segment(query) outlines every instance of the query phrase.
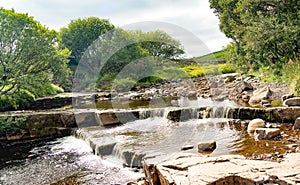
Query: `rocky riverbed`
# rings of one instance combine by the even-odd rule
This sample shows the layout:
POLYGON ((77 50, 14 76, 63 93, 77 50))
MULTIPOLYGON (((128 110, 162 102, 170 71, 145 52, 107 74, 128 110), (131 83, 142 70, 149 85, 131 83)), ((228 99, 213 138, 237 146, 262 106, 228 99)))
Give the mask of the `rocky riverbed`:
MULTIPOLYGON (((112 155, 118 143, 120 149, 121 140, 115 141, 108 150, 97 141, 106 141, 105 134, 116 139, 121 138, 125 147, 140 147, 139 150, 148 149, 152 154, 156 153, 157 146, 161 146, 160 152, 174 151, 180 154, 177 158, 153 163, 145 162, 144 167, 148 179, 142 178, 127 184, 146 184, 150 181, 162 184, 195 184, 192 179, 199 178, 202 184, 227 183, 232 184, 246 183, 247 184, 260 183, 299 184, 299 164, 296 159, 296 165, 287 165, 293 158, 297 158, 300 151, 300 119, 300 109, 297 98, 292 99, 288 87, 274 83, 263 83, 259 80, 251 77, 243 78, 237 74, 229 74, 174 81, 170 81, 143 87, 136 87, 130 92, 103 91, 81 94, 65 94, 55 97, 55 108, 68 105, 67 109, 43 111, 39 109, 51 108, 51 98, 39 99, 33 106, 36 111, 19 111, 0 114, 1 120, 11 120, 20 124, 20 132, 2 133, 0 142, 5 145, 24 140, 61 137, 72 134, 72 130, 77 129, 82 133, 79 138, 86 140, 95 154, 100 155, 112 155), (215 136, 216 141, 213 142, 212 153, 208 155, 198 154, 196 141, 201 141, 200 133, 204 134, 207 139, 215 136), (164 148, 165 144, 176 144, 176 138, 186 138, 185 135, 192 136, 188 129, 192 129, 195 137, 188 142, 172 148, 164 148), (261 118, 264 125, 253 129, 253 134, 247 133, 247 126, 251 120, 261 118), (204 166, 208 168, 219 167, 210 174, 203 174, 194 170, 204 166), (184 168, 176 163, 179 158, 190 165, 189 161, 199 161, 184 168), (295 171, 282 176, 275 171, 286 170, 291 167, 295 171), (218 152, 222 151, 228 154, 239 154, 232 157, 220 155, 215 156, 214 150, 218 152), (226 169, 227 165, 236 171, 226 173, 217 170, 226 169), (187 150, 184 154, 180 153, 180 148, 187 150), (156 137, 155 143, 150 141, 151 137, 156 137), (159 138, 165 138, 170 138, 161 142, 159 138), (216 118, 225 120, 208 121, 216 118), (139 145, 133 145, 129 143, 139 142, 139 145), (207 135, 201 132, 204 127, 207 135), (238 169, 235 165, 245 166, 238 169), (278 168, 279 164, 284 164, 282 168, 278 168), (153 125, 153 129, 145 130, 153 125), (269 161, 264 163, 256 161, 269 161), (145 141, 143 146, 140 141, 145 141), (225 137, 231 137, 230 141, 225 137), (206 176, 210 180, 205 181, 206 176), (169 163, 175 164, 170 166, 169 163)), ((58 184, 82 184, 86 183, 95 184, 100 183, 106 171, 87 171, 70 174, 55 183, 58 184)), ((125 166, 131 166, 132 163, 140 168, 143 160, 138 158, 134 151, 130 153, 125 151, 119 151, 119 156, 125 156, 125 166)))

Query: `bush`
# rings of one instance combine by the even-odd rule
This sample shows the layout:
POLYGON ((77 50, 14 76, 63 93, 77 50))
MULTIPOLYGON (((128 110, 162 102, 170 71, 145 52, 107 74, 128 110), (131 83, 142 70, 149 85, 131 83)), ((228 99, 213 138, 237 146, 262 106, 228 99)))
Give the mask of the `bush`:
POLYGON ((0 119, 0 136, 6 136, 8 133, 9 135, 18 134, 20 132, 21 128, 21 123, 25 121, 26 121, 27 117, 25 116, 17 117, 13 117, 7 116, 9 117, 3 116, 1 116, 0 119))
POLYGON ((174 80, 183 79, 188 77, 188 74, 181 68, 172 66, 170 67, 164 67, 161 69, 156 69, 155 73, 156 75, 157 76, 164 79, 169 80, 174 80))
POLYGON ((223 74, 232 73, 236 72, 237 69, 236 68, 233 64, 219 64, 218 67, 219 72, 223 74))
POLYGON ((126 78, 124 79, 116 79, 112 85, 113 85, 113 89, 120 91, 129 91, 133 86, 134 88, 134 86, 136 82, 133 80, 126 78))
POLYGON ((299 60, 295 62, 294 62, 290 60, 288 63, 283 66, 283 73, 282 78, 284 83, 285 82, 289 86, 292 91, 296 96, 300 96, 300 62, 299 60))
POLYGON ((182 69, 192 78, 198 77, 202 77, 205 76, 205 71, 204 73, 203 69, 198 66, 194 65, 190 65, 192 66, 187 66, 183 68, 182 69))

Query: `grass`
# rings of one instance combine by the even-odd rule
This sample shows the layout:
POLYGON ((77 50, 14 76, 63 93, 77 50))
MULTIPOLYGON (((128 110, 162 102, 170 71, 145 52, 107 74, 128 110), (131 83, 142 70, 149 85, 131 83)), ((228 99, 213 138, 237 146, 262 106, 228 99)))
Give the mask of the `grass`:
POLYGON ((195 60, 196 62, 211 61, 215 61, 215 60, 217 61, 224 60, 226 59, 225 54, 226 54, 226 50, 223 50, 209 54, 199 57, 196 57, 195 60))

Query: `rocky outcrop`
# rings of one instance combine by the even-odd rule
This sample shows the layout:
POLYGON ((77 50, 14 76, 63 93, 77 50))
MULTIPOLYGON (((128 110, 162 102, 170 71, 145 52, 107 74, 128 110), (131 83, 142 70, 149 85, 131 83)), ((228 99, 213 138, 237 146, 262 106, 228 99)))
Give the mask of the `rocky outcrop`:
POLYGON ((258 89, 254 91, 253 92, 253 97, 252 95, 249 101, 249 103, 251 106, 262 105, 263 100, 268 100, 272 94, 272 93, 269 87, 265 86, 267 87, 261 88, 263 89, 258 89))
POLYGON ((262 184, 296 184, 300 182, 300 153, 296 153, 287 155, 282 163, 253 160, 246 160, 244 157, 235 155, 229 155, 217 157, 210 157, 191 154, 179 154, 174 158, 155 165, 144 164, 144 170, 147 177, 151 180, 153 184, 169 185, 173 184, 174 185, 184 184, 195 185, 193 184, 202 185, 224 184, 237 185, 243 184, 245 185, 262 184))
POLYGON ((260 140, 267 140, 274 139, 276 137, 280 136, 280 129, 276 128, 257 128, 256 130, 255 128, 254 134, 254 138, 260 140))
POLYGON ((51 137, 60 137, 70 135, 73 128, 79 128, 96 126, 109 127, 117 125, 122 124, 139 119, 144 119, 148 118, 152 115, 150 110, 148 111, 101 111, 90 109, 82 110, 78 110, 63 111, 34 112, 26 112, 22 111, 14 112, 8 112, 4 114, 0 114, 0 124, 7 125, 8 129, 4 130, 0 130, 0 140, 20 140, 40 138, 51 137))
MULTIPOLYGON (((250 120, 258 118, 265 120, 266 122, 279 123, 293 123, 300 115, 300 107, 287 107, 265 108, 258 108, 242 107, 238 108, 232 107, 217 107, 217 110, 221 110, 223 118, 237 119, 246 120, 250 120)), ((173 121, 185 121, 191 119, 198 119, 209 118, 215 114, 211 114, 214 110, 214 108, 208 107, 202 107, 200 108, 177 108, 179 109, 169 111, 167 118, 173 121)))
POLYGON ((260 119, 253 119, 255 120, 251 120, 249 123, 247 128, 247 132, 252 133, 258 128, 264 128, 266 125, 264 120, 260 119))
POLYGON ((298 106, 299 108, 300 104, 300 97, 296 97, 292 98, 286 99, 283 103, 284 106, 293 107, 294 106, 298 106))

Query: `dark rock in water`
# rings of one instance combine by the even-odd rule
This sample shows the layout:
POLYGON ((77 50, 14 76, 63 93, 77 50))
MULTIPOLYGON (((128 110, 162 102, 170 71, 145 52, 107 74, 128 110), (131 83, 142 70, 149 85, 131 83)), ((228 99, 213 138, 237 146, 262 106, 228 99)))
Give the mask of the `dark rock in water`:
POLYGON ((203 143, 199 143, 198 146, 198 152, 211 152, 215 150, 216 148, 216 141, 211 141, 213 142, 203 143))
POLYGON ((300 117, 298 117, 295 121, 293 128, 293 130, 299 130, 300 128, 300 117))
POLYGON ((280 136, 280 129, 276 128, 257 128, 256 130, 255 128, 254 134, 254 138, 260 140, 267 140, 272 139, 278 136, 280 136))
POLYGON ((286 99, 283 103, 284 106, 289 106, 287 107, 296 106, 300 106, 300 97, 293 97, 295 98, 286 99))
POLYGON ((195 147, 192 145, 184 145, 186 146, 182 146, 181 149, 182 150, 184 151, 187 150, 193 149, 195 147))

